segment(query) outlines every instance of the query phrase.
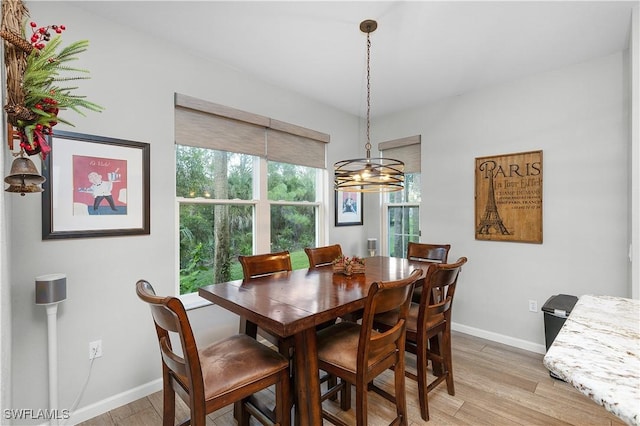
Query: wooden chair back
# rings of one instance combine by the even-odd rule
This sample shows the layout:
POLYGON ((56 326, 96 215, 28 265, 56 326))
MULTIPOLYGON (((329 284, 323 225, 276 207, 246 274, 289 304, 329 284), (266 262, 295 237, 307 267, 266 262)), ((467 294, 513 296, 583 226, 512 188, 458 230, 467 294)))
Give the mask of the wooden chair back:
MULTIPOLYGON (((407 259, 412 260, 416 260, 428 262, 447 263, 448 255, 451 246, 448 244, 433 244, 425 243, 409 242, 407 248, 407 259)), ((424 285, 417 285, 412 296, 412 301, 416 303, 420 302, 424 285)))
POLYGON ((242 266, 244 278, 246 280, 264 275, 268 275, 280 272, 291 271, 292 267, 289 250, 280 252, 245 256, 241 255, 237 257, 242 266))
POLYGON ((418 318, 418 326, 430 324, 436 316, 443 316, 445 320, 450 322, 454 296, 459 274, 463 266, 467 261, 467 257, 461 257, 454 263, 450 264, 444 263, 431 265, 428 270, 424 280, 422 296, 420 302, 420 310, 418 318))
POLYGON ((331 265, 334 260, 342 255, 342 250, 340 244, 332 245, 314 248, 305 248, 304 250, 309 260, 310 268, 315 268, 317 267, 331 265))
POLYGON ((450 244, 431 244, 425 243, 409 242, 407 246, 407 259, 414 260, 418 260, 434 262, 447 263, 448 254, 450 249, 450 244))
MULTIPOLYGON (((405 391, 405 376, 404 359, 406 322, 413 289, 415 282, 423 277, 423 269, 416 269, 407 277, 398 281, 378 282, 371 284, 366 300, 361 324, 345 320, 318 332, 318 353, 320 369, 343 380, 322 394, 322 400, 328 399, 340 391, 340 405, 343 410, 350 410, 351 398, 351 384, 356 386, 356 425, 361 426, 368 425, 367 393, 370 389, 396 404, 396 417, 393 424, 408 425, 405 391), (393 325, 383 331, 373 330, 373 320, 376 315, 391 311, 397 313, 396 320, 393 325), (394 370, 394 395, 374 384, 374 378, 390 368, 394 370)), ((323 409, 323 416, 333 423, 339 425, 345 425, 345 421, 323 409)))
POLYGON ((155 325, 160 347, 163 370, 163 380, 166 386, 168 385, 186 401, 192 401, 197 415, 204 417, 205 405, 204 385, 200 361, 194 337, 186 312, 182 303, 177 297, 157 297, 151 284, 141 279, 136 285, 136 291, 139 298, 149 304, 155 325), (174 351, 170 338, 171 333, 178 334, 181 347, 181 353, 174 351))
MULTIPOLYGON (((378 355, 383 348, 395 347, 397 351, 404 352, 405 340, 406 319, 411 301, 411 295, 416 281, 423 277, 424 271, 420 269, 416 269, 406 278, 399 280, 373 283, 369 290, 364 310, 358 349, 358 367, 370 366, 369 357, 378 355), (382 332, 375 331, 373 325, 375 316, 390 311, 398 311, 396 324, 382 332)), ((374 377, 382 372, 378 371, 374 377)))

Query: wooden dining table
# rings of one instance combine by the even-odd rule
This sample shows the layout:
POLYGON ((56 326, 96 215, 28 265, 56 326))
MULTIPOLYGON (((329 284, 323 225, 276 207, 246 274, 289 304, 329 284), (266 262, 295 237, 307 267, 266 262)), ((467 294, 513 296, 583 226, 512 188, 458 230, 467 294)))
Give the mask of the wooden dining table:
POLYGON ((334 272, 331 266, 312 269, 303 269, 274 274, 245 281, 241 280, 204 286, 199 289, 200 296, 238 315, 245 320, 281 338, 294 337, 295 401, 298 419, 301 425, 313 426, 322 424, 320 385, 316 340, 316 326, 357 311, 364 307, 367 294, 372 283, 406 278, 416 268, 427 269, 430 263, 391 257, 376 256, 365 259, 365 273, 348 276, 334 272))

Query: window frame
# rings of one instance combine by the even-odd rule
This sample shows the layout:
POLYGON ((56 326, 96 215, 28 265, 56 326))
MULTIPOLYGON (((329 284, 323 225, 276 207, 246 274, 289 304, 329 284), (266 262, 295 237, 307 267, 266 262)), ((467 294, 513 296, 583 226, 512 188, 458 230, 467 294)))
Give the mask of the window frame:
MULTIPOLYGON (((325 245, 328 232, 328 226, 326 221, 328 205, 328 173, 326 169, 315 168, 316 172, 316 201, 302 201, 268 200, 268 161, 266 157, 256 156, 253 171, 253 198, 248 200, 236 199, 193 198, 181 197, 176 196, 175 209, 175 231, 176 251, 175 262, 176 268, 175 285, 174 292, 183 303, 186 309, 191 309, 212 304, 199 296, 197 292, 180 294, 180 205, 185 204, 218 205, 248 205, 253 206, 254 211, 252 229, 253 227, 253 253, 264 253, 271 252, 271 227, 270 219, 272 206, 313 206, 316 212, 315 237, 318 246, 325 245)), ((174 156, 177 155, 177 150, 174 150, 174 156)), ((174 158, 174 163, 178 159, 174 158)))
MULTIPOLYGON (((389 212, 390 208, 405 207, 414 207, 418 209, 418 214, 419 214, 421 202, 412 202, 392 203, 385 201, 382 206, 382 239, 385 243, 381 249, 381 254, 385 256, 389 256, 389 247, 390 235, 388 223, 389 221, 389 212)), ((422 237, 421 236, 421 229, 418 230, 418 238, 422 237)), ((405 252, 402 257, 405 257, 405 252)))

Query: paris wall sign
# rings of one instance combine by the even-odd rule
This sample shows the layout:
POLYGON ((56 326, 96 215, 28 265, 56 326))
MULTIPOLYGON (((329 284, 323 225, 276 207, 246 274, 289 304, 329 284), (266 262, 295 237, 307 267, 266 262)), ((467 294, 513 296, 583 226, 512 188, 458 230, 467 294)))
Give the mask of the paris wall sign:
POLYGON ((542 150, 512 154, 475 158, 475 239, 480 240, 521 242, 530 243, 542 243, 543 169, 542 150))

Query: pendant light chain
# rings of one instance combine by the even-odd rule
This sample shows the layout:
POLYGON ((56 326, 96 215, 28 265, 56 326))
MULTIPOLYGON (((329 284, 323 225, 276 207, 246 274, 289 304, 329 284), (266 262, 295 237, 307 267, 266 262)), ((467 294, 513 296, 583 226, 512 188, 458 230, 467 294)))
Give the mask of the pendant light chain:
POLYGON ((334 190, 339 191, 360 192, 364 193, 369 192, 376 193, 398 191, 404 189, 404 163, 400 160, 379 157, 371 159, 371 136, 370 132, 371 122, 371 85, 370 68, 371 46, 370 34, 377 29, 377 22, 373 20, 366 20, 360 23, 360 30, 367 34, 366 81, 367 94, 366 131, 366 158, 361 158, 339 161, 334 164, 334 190))
POLYGON ((370 141, 370 112, 371 108, 370 85, 370 48, 371 50, 370 31, 367 34, 367 121, 366 125, 367 127, 366 134, 367 138, 367 142, 365 146, 366 150, 366 156, 368 160, 370 157, 371 144, 370 141))

